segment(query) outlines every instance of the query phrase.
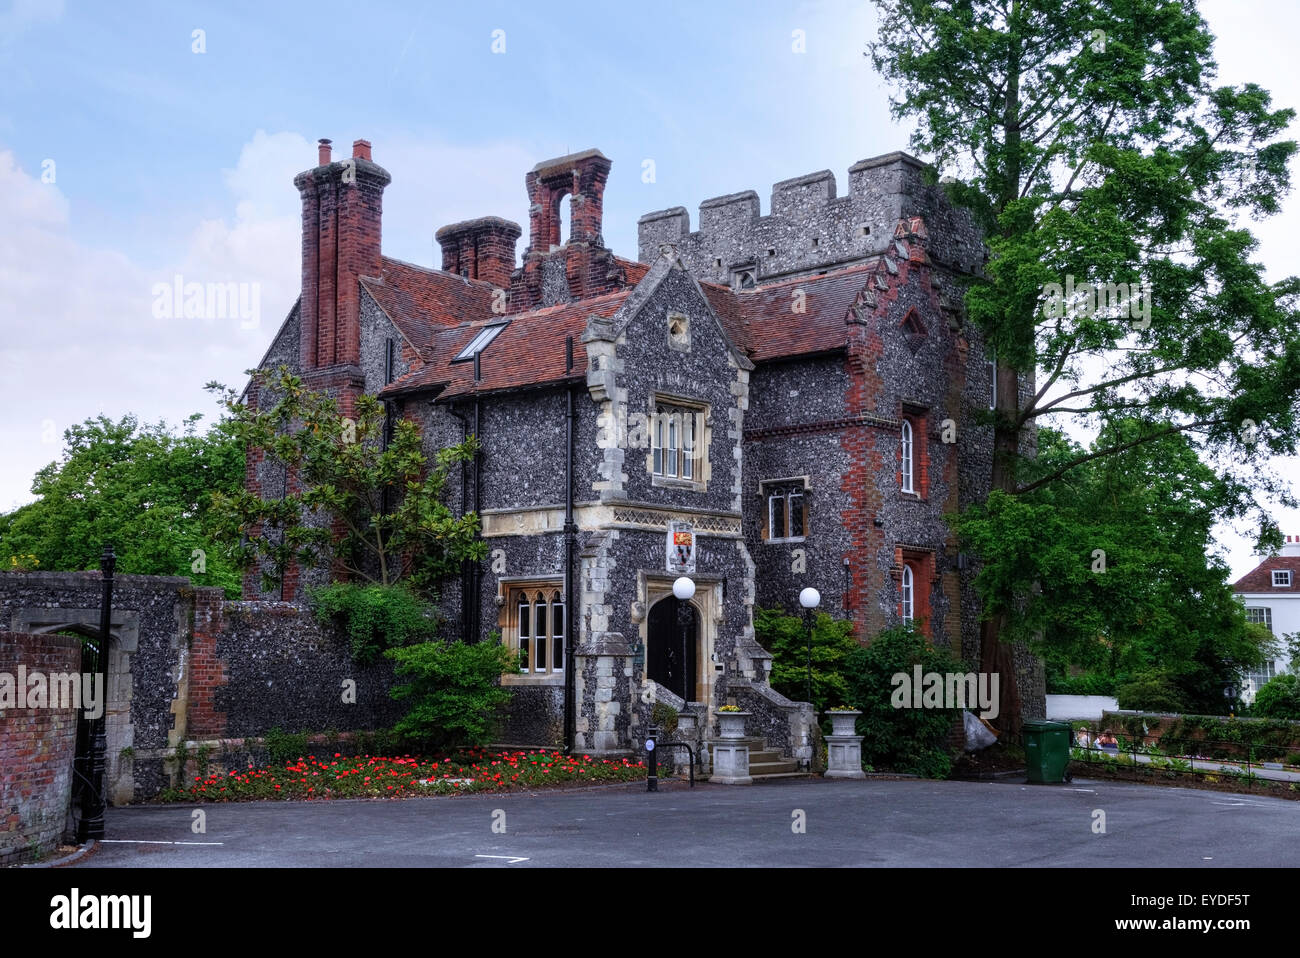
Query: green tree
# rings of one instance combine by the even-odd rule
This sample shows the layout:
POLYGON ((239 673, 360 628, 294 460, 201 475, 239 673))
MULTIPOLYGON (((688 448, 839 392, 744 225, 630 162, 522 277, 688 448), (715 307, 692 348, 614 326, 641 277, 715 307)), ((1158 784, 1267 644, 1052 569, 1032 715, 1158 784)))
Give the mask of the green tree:
POLYGON ((944 778, 950 773, 952 757, 947 742, 948 736, 962 715, 955 709, 913 707, 894 707, 894 692, 902 687, 894 679, 901 675, 911 680, 916 665, 920 665, 923 673, 965 673, 967 668, 948 649, 932 646, 926 637, 907 626, 881 631, 866 648, 859 646, 846 657, 844 667, 849 703, 862 712, 856 723, 857 729, 864 737, 862 744, 863 761, 871 766, 934 778, 944 778))
POLYGON ((1265 684, 1256 694, 1252 710, 1253 715, 1269 718, 1300 721, 1300 676, 1286 673, 1275 677, 1265 684))
MULTIPOLYGON (((1229 569, 1214 553, 1212 529, 1216 519, 1230 509, 1234 496, 1232 484, 1202 462, 1186 435, 1172 433, 1117 453, 1087 460, 1052 483, 1015 496, 998 490, 955 521, 960 535, 986 560, 975 580, 990 614, 1005 617, 1008 637, 1028 641, 1057 669, 1076 664, 1124 682, 1156 672, 1172 686, 1186 710, 1222 714, 1229 707, 1223 689, 1240 685, 1244 670, 1263 661, 1268 632, 1251 626, 1226 581, 1229 569)), ((1027 475, 1051 472, 1087 452, 1053 429, 1039 432, 1039 457, 1024 468, 1027 475)), ((1120 445, 1143 428, 1141 422, 1116 420, 1101 431, 1092 449, 1120 445)))
MULTIPOLYGON (((1233 514, 1259 513, 1260 545, 1280 545, 1280 534, 1262 505, 1267 495, 1294 506, 1291 489, 1265 467, 1267 455, 1294 455, 1300 424, 1300 328, 1295 309, 1300 279, 1269 284, 1253 254, 1258 243, 1240 220, 1276 213, 1297 144, 1279 138, 1296 113, 1272 108, 1269 93, 1254 84, 1217 87, 1212 35, 1190 0, 877 0, 881 29, 869 52, 878 71, 900 91, 891 104, 896 117, 916 119, 912 147, 935 158, 938 169, 958 176, 947 192, 972 211, 986 233, 991 262, 965 295, 969 316, 996 362, 997 407, 989 416, 995 432, 991 487, 1012 498, 1052 485, 1089 462, 1182 433, 1229 483, 1233 514), (1020 454, 1045 416, 1103 427, 1120 418, 1133 422, 1132 430, 1110 431, 1111 441, 1027 477, 1020 454), (1048 295, 1072 284, 1136 284, 1150 292, 1136 303, 1108 295, 1103 306, 1048 295), (1037 374, 1033 391, 1020 388, 1037 374)), ((1018 706, 1009 647, 1000 641, 1014 612, 1001 611, 986 620, 981 641, 982 666, 1003 674, 1004 714, 1018 706)))
MULTIPOLYGON (((756 608, 754 615, 755 635, 758 642, 773 656, 770 684, 774 690, 794 701, 805 701, 808 696, 808 632, 805 620, 799 616, 787 615, 779 609, 756 608)), ((832 619, 826 612, 818 612, 813 623, 811 657, 813 706, 818 713, 847 702, 848 686, 842 670, 846 657, 858 647, 850 621, 832 619)))
POLYGON ((403 581, 427 596, 439 578, 457 569, 464 559, 481 560, 487 554, 475 513, 456 516, 441 499, 450 467, 471 459, 478 448, 474 440, 438 452, 432 461, 423 452, 421 435, 415 422, 388 417, 383 403, 369 394, 357 397, 353 417, 344 417, 334 396, 307 388, 301 379, 283 366, 276 370, 249 371, 262 396, 275 400, 254 411, 232 391, 214 382, 206 387, 219 395, 228 413, 233 434, 250 448, 259 449, 289 477, 283 497, 263 498, 244 488, 214 495, 215 531, 240 569, 260 568, 264 590, 276 586, 293 561, 306 567, 328 562, 360 583, 391 586, 403 581))
POLYGON ((519 672, 515 657, 494 635, 490 640, 473 644, 432 641, 389 650, 384 654, 396 662, 395 673, 404 681, 391 691, 396 700, 409 702, 408 713, 394 726, 394 731, 417 745, 442 750, 486 744, 490 740, 496 715, 510 701, 510 693, 499 685, 500 676, 519 672))
POLYGON ((188 417, 177 431, 162 423, 142 424, 131 414, 116 422, 104 416, 90 418, 65 430, 62 457, 38 471, 31 489, 37 499, 0 518, 0 561, 7 567, 21 566, 56 571, 97 570, 104 543, 114 543, 119 573, 188 576, 197 584, 223 587, 232 598, 239 595, 239 574, 207 533, 212 491, 234 493, 244 481, 244 447, 226 422, 219 422, 203 434, 198 431, 201 415, 188 417))

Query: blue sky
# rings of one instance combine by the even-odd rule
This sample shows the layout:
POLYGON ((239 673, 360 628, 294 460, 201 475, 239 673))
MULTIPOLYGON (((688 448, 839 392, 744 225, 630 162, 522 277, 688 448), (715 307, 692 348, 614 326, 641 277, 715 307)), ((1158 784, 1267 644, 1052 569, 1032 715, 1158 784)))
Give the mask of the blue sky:
MULTIPOLYGON (((648 211, 682 204, 695 220, 701 199, 755 188, 766 212, 772 182, 830 168, 844 190, 847 168, 858 159, 907 147, 908 129, 889 118, 886 88, 863 55, 874 30, 874 8, 863 2, 582 3, 310 3, 49 2, 0 0, 0 396, 9 415, 0 420, 0 511, 28 500, 32 473, 59 455, 61 430, 97 412, 176 421, 191 412, 216 410, 201 384, 212 379, 234 384, 257 362, 297 293, 299 225, 293 174, 315 164, 315 139, 332 137, 337 156, 363 137, 394 178, 385 195, 384 252, 420 264, 438 265, 432 233, 446 223, 492 213, 527 224, 523 174, 538 160, 596 146, 614 161, 605 202, 605 239, 621 256, 636 257, 636 218, 648 211), (259 283, 260 321, 155 319, 150 289, 179 273, 191 281, 259 283), (494 31, 504 31, 504 53, 493 53, 494 31), (655 164, 652 183, 641 175, 647 159, 655 164), (193 52, 199 29, 205 52, 193 52)), ((1289 68, 1299 11, 1274 3, 1225 0, 1202 5, 1219 42, 1222 80, 1260 82, 1283 104, 1300 105, 1300 81, 1289 68)), ((1295 271, 1300 205, 1292 196, 1283 215, 1256 228, 1272 279, 1295 271)), ((1222 541, 1238 575, 1255 564, 1243 539, 1226 531, 1222 541)), ((1300 534, 1300 515, 1290 515, 1283 530, 1300 534)))

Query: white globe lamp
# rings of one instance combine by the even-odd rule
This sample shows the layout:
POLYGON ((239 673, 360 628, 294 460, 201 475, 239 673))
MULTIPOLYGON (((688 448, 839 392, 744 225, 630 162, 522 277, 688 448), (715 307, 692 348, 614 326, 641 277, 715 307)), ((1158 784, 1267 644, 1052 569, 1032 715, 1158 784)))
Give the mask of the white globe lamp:
POLYGON ((694 581, 685 575, 676 579, 673 584, 672 589, 673 594, 679 601, 688 601, 694 596, 696 589, 694 581))

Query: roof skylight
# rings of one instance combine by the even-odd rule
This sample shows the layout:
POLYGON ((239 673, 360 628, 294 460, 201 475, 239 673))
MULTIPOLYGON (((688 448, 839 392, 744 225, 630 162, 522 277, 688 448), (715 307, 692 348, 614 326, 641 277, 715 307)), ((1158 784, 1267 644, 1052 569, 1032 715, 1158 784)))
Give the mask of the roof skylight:
POLYGON ((459 362, 471 360, 480 353, 495 339, 508 323, 508 321, 484 326, 465 347, 450 361, 459 362))

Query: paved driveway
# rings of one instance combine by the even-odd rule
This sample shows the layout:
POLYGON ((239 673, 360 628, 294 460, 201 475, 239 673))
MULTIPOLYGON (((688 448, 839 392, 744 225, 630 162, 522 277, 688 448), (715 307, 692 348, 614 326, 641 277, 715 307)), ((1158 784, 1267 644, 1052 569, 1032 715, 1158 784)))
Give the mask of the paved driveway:
POLYGON ((78 868, 110 867, 349 866, 523 868, 542 866, 1184 866, 1300 866, 1300 843, 1277 839, 1300 831, 1300 802, 1186 789, 1076 780, 1068 786, 1031 786, 1007 782, 852 781, 798 780, 746 787, 665 785, 658 794, 646 794, 644 785, 522 795, 482 795, 389 801, 207 805, 204 834, 192 832, 194 806, 152 806, 109 809, 107 842, 78 868))

